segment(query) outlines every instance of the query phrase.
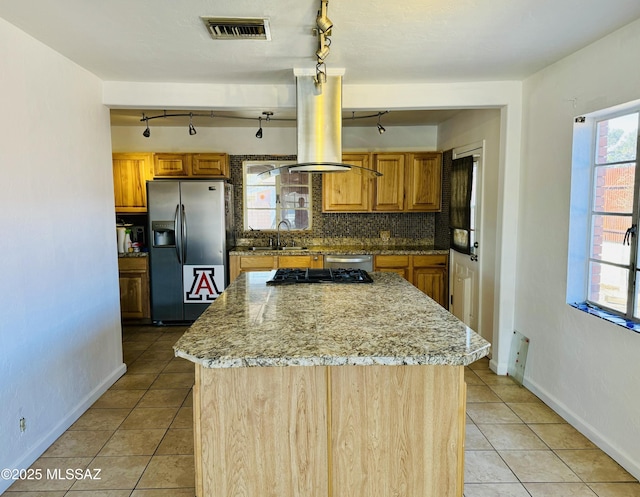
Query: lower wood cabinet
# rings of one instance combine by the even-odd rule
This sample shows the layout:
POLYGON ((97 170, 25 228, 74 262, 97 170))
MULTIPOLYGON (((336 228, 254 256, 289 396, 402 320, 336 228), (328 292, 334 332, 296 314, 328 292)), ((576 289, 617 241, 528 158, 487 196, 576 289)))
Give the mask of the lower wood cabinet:
POLYGON ((227 368, 209 369, 197 364, 194 393, 194 419, 196 496, 271 495, 285 497, 359 497, 380 496, 463 497, 463 483, 465 423, 464 366, 312 366, 227 368))
POLYGON ((447 286, 448 278, 448 255, 378 255, 374 257, 374 271, 381 271, 394 272, 399 274, 408 281, 432 298, 441 305, 448 309, 448 290, 447 286))
POLYGON ((148 257, 122 257, 118 259, 120 293, 121 315, 122 319, 150 319, 149 282, 148 257))
POLYGON ((241 272, 258 271, 269 271, 280 268, 322 268, 324 263, 323 255, 308 254, 310 255, 281 255, 273 256, 269 255, 257 256, 239 256, 231 255, 229 258, 230 278, 230 282, 234 280, 241 272))

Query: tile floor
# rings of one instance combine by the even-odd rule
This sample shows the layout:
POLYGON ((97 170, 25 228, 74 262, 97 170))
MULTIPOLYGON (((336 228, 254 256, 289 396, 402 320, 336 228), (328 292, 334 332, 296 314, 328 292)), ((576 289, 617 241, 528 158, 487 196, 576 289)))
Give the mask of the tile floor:
MULTIPOLYGON (((172 347, 185 328, 125 327, 123 340, 125 361, 128 366, 128 372, 112 387, 34 463, 33 468, 52 475, 54 470, 80 469, 83 475, 95 475, 100 468, 100 479, 43 478, 37 481, 16 481, 6 493, 6 497, 189 497, 194 495, 194 478, 191 386, 194 380, 192 363, 174 357, 172 347)), ((527 390, 517 385, 509 377, 499 377, 488 369, 488 361, 482 359, 465 369, 468 391, 465 484, 465 497, 640 497, 640 484, 630 475, 527 390)))

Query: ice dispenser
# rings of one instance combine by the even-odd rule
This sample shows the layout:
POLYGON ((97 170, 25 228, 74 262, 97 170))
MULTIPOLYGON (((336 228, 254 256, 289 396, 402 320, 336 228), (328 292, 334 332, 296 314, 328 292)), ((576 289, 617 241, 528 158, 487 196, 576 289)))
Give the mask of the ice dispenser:
POLYGON ((174 228, 175 226, 173 221, 153 221, 151 226, 153 235, 153 247, 175 247, 175 232, 174 228))

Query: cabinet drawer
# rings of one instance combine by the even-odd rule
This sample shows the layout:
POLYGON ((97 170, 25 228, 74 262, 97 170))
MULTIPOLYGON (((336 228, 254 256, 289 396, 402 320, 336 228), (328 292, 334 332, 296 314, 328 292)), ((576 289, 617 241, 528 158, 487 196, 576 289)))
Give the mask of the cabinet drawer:
POLYGON ((147 269, 147 257, 122 257, 118 259, 118 267, 120 271, 139 271, 141 270, 146 271, 147 269))
POLYGON ((448 255, 422 255, 418 256, 413 256, 413 263, 414 267, 426 267, 439 266, 446 267, 448 255))
POLYGON ((319 255, 292 255, 290 256, 278 256, 278 268, 322 268, 323 264, 323 256, 319 255))
POLYGON ((375 259, 375 264, 374 264, 376 268, 394 268, 409 267, 409 255, 386 255, 384 256, 376 256, 375 259))
POLYGON ((240 259, 240 270, 273 270, 276 266, 276 258, 273 256, 242 256, 240 259))

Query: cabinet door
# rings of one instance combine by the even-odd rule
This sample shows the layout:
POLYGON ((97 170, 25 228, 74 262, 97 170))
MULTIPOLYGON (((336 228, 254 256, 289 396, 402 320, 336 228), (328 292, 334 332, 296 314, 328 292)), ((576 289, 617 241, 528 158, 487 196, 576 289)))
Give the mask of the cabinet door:
POLYGON ((374 167, 376 171, 382 173, 382 177, 376 177, 375 184, 373 210, 378 211, 404 211, 405 162, 405 154, 374 154, 374 167))
POLYGON ((408 281, 412 283, 412 275, 410 269, 410 263, 409 256, 403 255, 379 255, 374 257, 374 271, 389 272, 394 272, 398 274, 408 281))
POLYGON ((143 213, 147 211, 146 187, 146 181, 152 178, 151 172, 152 154, 138 154, 116 153, 112 155, 113 165, 114 193, 115 209, 117 213, 143 213))
MULTIPOLYGON (((328 173, 322 174, 323 192, 323 212, 365 212, 370 210, 371 204, 371 173, 355 168, 346 172, 328 173)), ((366 168, 370 168, 369 162, 370 158, 369 154, 344 154, 341 160, 345 163, 366 168)))
POLYGON ((218 153, 216 154, 192 154, 191 159, 191 172, 192 176, 222 177, 227 179, 229 176, 229 169, 228 154, 218 153))
POLYGON ((323 268, 323 255, 288 255, 286 256, 278 256, 278 268, 323 268))
POLYGON ((442 162, 440 153, 422 153, 418 154, 409 154, 406 183, 407 183, 407 211, 441 211, 441 205, 442 162))
POLYGON ((423 267, 421 268, 414 268, 413 273, 413 284, 418 288, 445 308, 448 308, 447 295, 447 272, 446 268, 436 267, 423 267))
POLYGON ((154 155, 154 177, 177 177, 189 175, 188 158, 187 154, 168 154, 163 153, 154 155))
POLYGON ((122 319, 148 319, 150 316, 148 270, 146 258, 121 258, 119 261, 119 275, 121 314, 122 319))

